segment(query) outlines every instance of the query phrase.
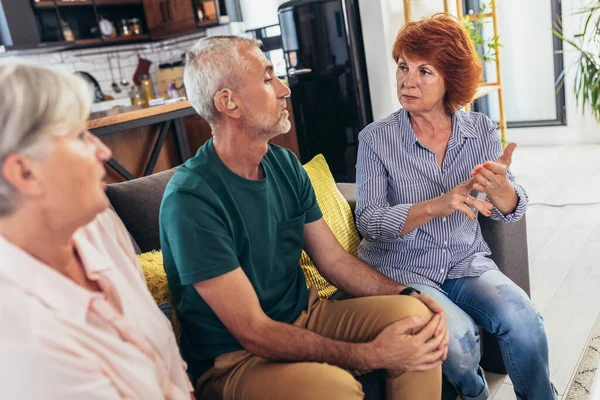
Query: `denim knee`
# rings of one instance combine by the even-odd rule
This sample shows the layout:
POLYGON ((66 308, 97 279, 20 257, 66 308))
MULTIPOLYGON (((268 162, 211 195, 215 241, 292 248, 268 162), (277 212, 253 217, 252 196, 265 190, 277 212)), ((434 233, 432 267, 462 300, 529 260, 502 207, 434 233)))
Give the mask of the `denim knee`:
POLYGON ((545 343, 547 339, 543 322, 543 318, 535 306, 530 299, 517 293, 512 293, 518 291, 506 285, 502 285, 498 287, 502 296, 506 301, 506 307, 503 308, 504 312, 499 316, 498 327, 498 331, 494 333, 500 337, 504 337, 509 336, 520 342, 523 341, 525 346, 534 344, 540 340, 545 343))
POLYGON ((470 373, 477 371, 481 357, 479 330, 474 325, 472 329, 465 330, 458 332, 450 332, 451 336, 448 347, 448 357, 443 366, 444 371, 448 371, 451 375, 455 376, 456 374, 460 375, 470 373))

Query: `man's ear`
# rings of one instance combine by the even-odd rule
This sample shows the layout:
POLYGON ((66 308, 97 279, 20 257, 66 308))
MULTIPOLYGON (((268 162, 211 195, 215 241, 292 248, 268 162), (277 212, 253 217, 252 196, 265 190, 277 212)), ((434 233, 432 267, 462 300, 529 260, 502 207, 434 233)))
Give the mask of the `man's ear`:
POLYGON ((222 90, 216 93, 214 98, 214 102, 215 106, 220 113, 229 116, 230 118, 239 119, 241 115, 240 111, 238 106, 232 97, 231 91, 227 90, 222 90))
POLYGON ((34 164, 36 162, 20 153, 12 153, 2 162, 1 171, 3 178, 17 190, 20 194, 30 197, 39 197, 43 194, 44 190, 34 164))

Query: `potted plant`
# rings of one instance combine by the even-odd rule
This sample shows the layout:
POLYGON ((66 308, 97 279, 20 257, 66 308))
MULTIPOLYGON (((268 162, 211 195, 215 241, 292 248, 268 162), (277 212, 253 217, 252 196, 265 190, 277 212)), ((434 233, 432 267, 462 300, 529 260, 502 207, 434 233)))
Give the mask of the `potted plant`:
MULTIPOLYGON (((494 36, 486 39, 483 35, 483 29, 485 18, 485 16, 472 20, 469 15, 465 15, 461 21, 468 33, 470 38, 474 45, 480 59, 484 62, 495 62, 498 49, 501 45, 499 43, 499 36, 494 36)), ((492 11, 491 1, 486 3, 481 4, 479 14, 487 14, 492 11)))
MULTIPOLYGON (((576 68, 574 91, 578 107, 581 107, 584 114, 588 107, 591 111, 592 115, 600 124, 600 0, 593 0, 589 5, 583 8, 576 13, 583 16, 585 22, 583 32, 575 38, 571 39, 566 38, 563 33, 560 24, 552 31, 555 35, 575 49, 578 53, 577 61, 569 68, 576 68)), ((564 70, 560 78, 560 85, 564 84, 564 79, 566 74, 564 70)))

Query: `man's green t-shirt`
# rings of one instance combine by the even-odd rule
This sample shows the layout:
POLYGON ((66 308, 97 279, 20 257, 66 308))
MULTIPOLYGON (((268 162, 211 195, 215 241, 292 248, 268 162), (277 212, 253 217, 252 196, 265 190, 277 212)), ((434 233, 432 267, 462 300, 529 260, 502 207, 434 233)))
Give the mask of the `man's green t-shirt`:
POLYGON ((261 163, 266 178, 259 180, 247 180, 233 173, 218 157, 211 139, 198 150, 197 154, 178 169, 166 188, 160 209, 160 234, 165 268, 174 305, 181 323, 181 349, 194 381, 209 367, 216 356, 242 348, 196 291, 194 283, 211 279, 241 267, 257 293, 263 311, 274 320, 287 323, 292 323, 307 306, 308 294, 304 275, 299 265, 299 261, 303 244, 303 225, 322 218, 310 180, 294 154, 288 150, 271 144, 261 163))

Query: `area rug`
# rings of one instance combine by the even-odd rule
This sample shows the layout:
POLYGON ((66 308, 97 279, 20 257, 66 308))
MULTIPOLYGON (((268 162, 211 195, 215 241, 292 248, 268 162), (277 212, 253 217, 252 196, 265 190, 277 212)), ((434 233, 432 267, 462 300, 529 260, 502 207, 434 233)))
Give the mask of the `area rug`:
POLYGON ((563 400, 586 400, 590 399, 590 392, 596 372, 600 363, 600 317, 596 322, 596 323, 586 349, 578 366, 569 389, 563 400))

